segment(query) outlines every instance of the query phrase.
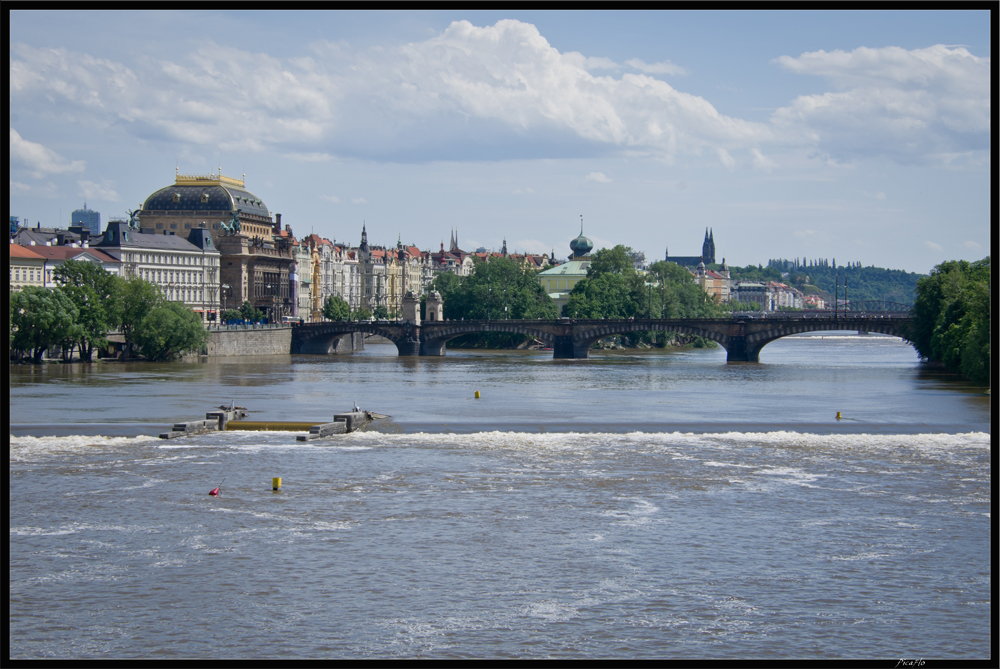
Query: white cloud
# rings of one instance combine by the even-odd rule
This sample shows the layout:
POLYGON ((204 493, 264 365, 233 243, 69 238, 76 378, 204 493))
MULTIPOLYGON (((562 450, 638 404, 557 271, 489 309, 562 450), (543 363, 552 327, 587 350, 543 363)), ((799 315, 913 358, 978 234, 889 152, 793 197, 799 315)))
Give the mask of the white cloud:
POLYGON ((868 197, 879 200, 885 200, 886 196, 884 192, 870 193, 862 189, 861 193, 868 197))
MULTIPOLYGON (((316 42, 309 57, 279 59, 264 53, 206 43, 169 61, 145 57, 125 65, 62 49, 42 49, 20 44, 11 45, 11 107, 51 109, 63 120, 122 126, 143 138, 217 147, 224 151, 261 151, 279 146, 296 161, 320 161, 339 155, 385 158, 402 155, 419 160, 497 152, 504 157, 580 147, 609 147, 663 157, 721 146, 734 149, 768 140, 768 126, 722 115, 706 99, 680 91, 648 74, 625 73, 619 77, 591 75, 591 70, 617 68, 612 60, 558 52, 531 24, 504 19, 491 26, 480 27, 458 20, 432 39, 398 46, 356 50, 343 43, 316 42)), ((643 66, 650 72, 680 71, 669 62, 643 66)))
POLYGON ((799 97, 773 114, 772 122, 785 133, 787 140, 815 144, 834 155, 885 154, 900 162, 935 161, 935 154, 969 151, 985 152, 989 143, 991 102, 990 59, 973 56, 965 49, 938 45, 922 49, 906 50, 898 47, 860 48, 850 52, 837 51, 804 53, 797 58, 782 56, 771 62, 797 73, 820 76, 829 80, 838 91, 799 97))
POLYGON ((763 155, 760 150, 756 148, 751 149, 753 168, 759 170, 769 172, 778 166, 775 161, 763 155))
POLYGON ((336 196, 325 195, 321 195, 319 198, 332 203, 340 203, 340 198, 336 196))
POLYGON ((670 61, 648 64, 638 59, 630 59, 625 63, 633 68, 641 71, 647 74, 661 74, 678 75, 682 76, 690 73, 684 68, 674 64, 670 61))
POLYGON ((31 186, 17 181, 10 180, 10 189, 13 191, 26 192, 31 190, 31 186))
POLYGON ((352 198, 352 203, 357 204, 366 204, 367 200, 362 197, 358 197, 360 198, 352 198))
POLYGON ((979 243, 969 240, 971 241, 966 241, 963 245, 968 248, 973 250, 977 250, 981 248, 981 246, 979 243))
POLYGON ((120 196, 114 189, 114 182, 109 180, 102 179, 100 184, 91 181, 83 180, 77 182, 80 187, 80 193, 85 199, 112 202, 117 202, 121 200, 120 196))
POLYGON ((518 188, 511 192, 514 194, 532 194, 536 192, 535 190, 529 187, 525 187, 524 189, 518 188))
POLYGON ((736 163, 735 159, 732 157, 726 149, 720 147, 716 149, 716 152, 720 162, 727 168, 731 170, 735 167, 736 163))
POLYGON ((12 165, 27 169, 34 178, 41 178, 47 174, 69 173, 82 172, 85 168, 85 162, 81 160, 73 161, 68 160, 56 152, 40 144, 23 139, 15 129, 10 128, 10 158, 12 165))
POLYGON ((585 180, 587 180, 602 183, 610 183, 614 180, 601 172, 592 172, 585 176, 585 180))
POLYGON ((942 251, 943 247, 935 242, 929 241, 924 241, 924 245, 928 248, 935 251, 942 251))

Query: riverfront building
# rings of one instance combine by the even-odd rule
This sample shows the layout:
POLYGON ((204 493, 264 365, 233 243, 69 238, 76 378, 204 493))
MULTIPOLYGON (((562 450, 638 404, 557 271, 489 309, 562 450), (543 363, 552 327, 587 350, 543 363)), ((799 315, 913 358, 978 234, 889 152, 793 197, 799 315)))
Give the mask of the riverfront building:
POLYGON ((281 228, 281 214, 276 214, 274 220, 263 201, 245 188, 245 181, 222 175, 220 167, 218 174, 196 175, 175 174, 175 184, 158 190, 147 198, 138 214, 142 233, 188 238, 193 231, 204 230, 211 238, 213 248, 221 254, 219 271, 216 275, 217 291, 225 284, 226 302, 237 307, 247 301, 262 311, 273 321, 279 321, 284 316, 296 316, 298 308, 293 279, 295 274, 291 227, 281 228))
POLYGON ((9 243, 9 267, 10 273, 9 286, 11 290, 19 291, 28 286, 34 286, 41 287, 45 285, 45 272, 46 259, 32 249, 13 243, 9 243))
POLYGON ((157 234, 150 230, 134 230, 124 221, 110 221, 103 236, 95 247, 121 263, 120 275, 126 279, 137 277, 158 286, 168 300, 178 302, 200 314, 205 323, 217 321, 220 304, 220 253, 215 247, 208 229, 191 229, 187 239, 173 234, 157 234))

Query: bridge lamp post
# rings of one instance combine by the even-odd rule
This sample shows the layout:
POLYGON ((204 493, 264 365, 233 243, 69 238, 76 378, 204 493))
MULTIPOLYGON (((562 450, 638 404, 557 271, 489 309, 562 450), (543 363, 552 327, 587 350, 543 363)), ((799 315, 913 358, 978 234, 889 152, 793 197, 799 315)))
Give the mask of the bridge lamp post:
POLYGON ((222 290, 223 304, 223 312, 227 311, 227 306, 226 295, 227 291, 231 290, 231 286, 225 283, 221 285, 222 290))

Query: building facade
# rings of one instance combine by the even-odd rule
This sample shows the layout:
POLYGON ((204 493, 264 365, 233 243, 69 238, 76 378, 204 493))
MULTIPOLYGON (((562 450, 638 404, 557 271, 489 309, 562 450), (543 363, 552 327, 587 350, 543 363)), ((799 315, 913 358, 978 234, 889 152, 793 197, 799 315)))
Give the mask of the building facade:
POLYGON ((111 221, 95 247, 120 262, 120 274, 125 279, 137 277, 156 285, 168 300, 180 303, 198 313, 206 323, 218 321, 220 308, 220 256, 207 229, 191 229, 187 239, 171 234, 157 234, 151 230, 142 231, 133 229, 125 221, 111 221))
POLYGON ((220 167, 218 174, 198 175, 175 174, 175 183, 157 191, 147 198, 139 213, 140 226, 144 234, 185 237, 195 230, 205 230, 221 255, 217 280, 220 288, 225 284, 226 301, 237 307, 247 302, 264 312, 269 320, 276 322, 296 312, 298 299, 293 284, 296 273, 291 227, 281 227, 281 214, 272 216, 263 201, 245 188, 245 180, 222 176, 220 167))

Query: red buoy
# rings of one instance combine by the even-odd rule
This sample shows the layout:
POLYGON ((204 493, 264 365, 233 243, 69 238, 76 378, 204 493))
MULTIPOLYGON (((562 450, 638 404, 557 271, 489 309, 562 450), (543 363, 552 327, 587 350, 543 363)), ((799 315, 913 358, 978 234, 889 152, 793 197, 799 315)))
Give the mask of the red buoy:
POLYGON ((210 497, 211 496, 218 496, 220 488, 218 487, 209 492, 210 497))

